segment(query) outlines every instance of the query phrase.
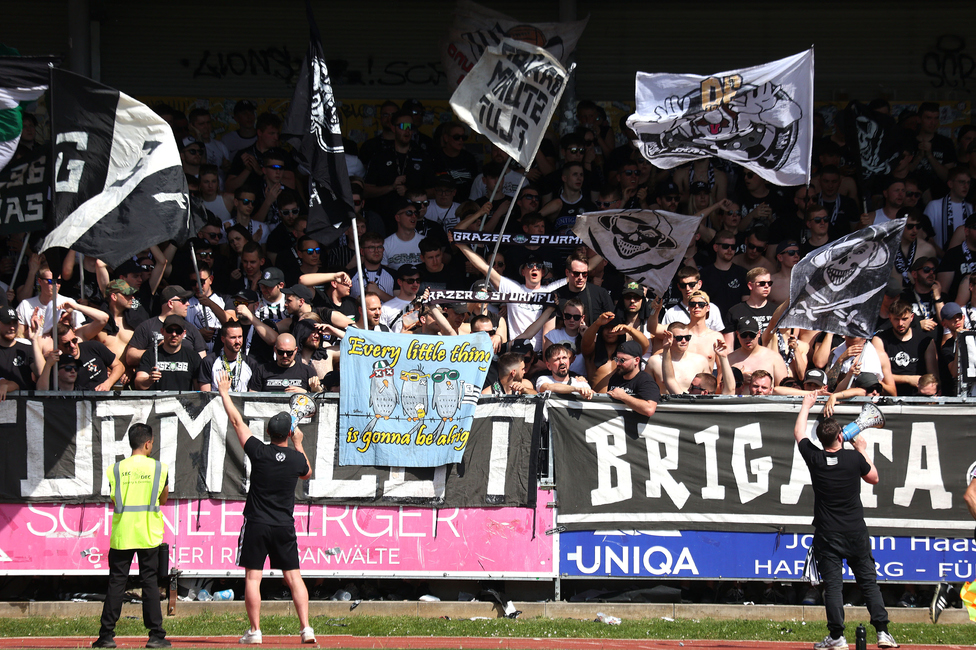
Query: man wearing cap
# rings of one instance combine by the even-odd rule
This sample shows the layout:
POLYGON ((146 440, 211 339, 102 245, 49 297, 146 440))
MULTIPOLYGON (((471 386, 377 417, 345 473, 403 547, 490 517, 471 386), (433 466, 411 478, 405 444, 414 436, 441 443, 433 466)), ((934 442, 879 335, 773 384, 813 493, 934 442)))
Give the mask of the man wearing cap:
POLYGON ((398 198, 391 201, 396 230, 384 240, 383 265, 395 270, 404 264, 418 265, 422 262, 419 244, 423 237, 416 229, 418 214, 417 210, 413 204, 402 198, 398 198))
MULTIPOLYGON (((147 351, 156 346, 154 334, 160 332, 167 317, 175 315, 184 320, 187 313, 188 302, 193 293, 177 285, 170 285, 161 292, 162 308, 160 316, 148 319, 135 328, 126 351, 125 361, 126 365, 132 368, 140 368, 143 357, 147 351)), ((195 352, 201 358, 206 355, 207 350, 205 341, 197 328, 184 322, 181 326, 185 329, 185 336, 189 345, 190 351, 195 352)))
POLYGON ((769 272, 763 267, 758 267, 746 272, 746 283, 749 293, 745 301, 739 303, 730 309, 725 320, 727 326, 726 333, 734 333, 738 323, 742 318, 749 317, 753 318, 759 326, 761 336, 769 324, 778 306, 768 299, 773 283, 769 272))
MULTIPOLYGON (((0 377, 15 382, 19 389, 33 389, 35 381, 31 371, 38 372, 37 364, 43 366, 43 356, 39 348, 35 354, 34 346, 24 343, 17 335, 19 324, 16 313, 12 307, 0 307, 0 377)), ((40 333, 33 337, 39 341, 40 333)))
POLYGON ((183 345, 184 337, 190 326, 183 317, 174 313, 164 319, 162 328, 163 340, 157 347, 142 355, 134 381, 134 387, 138 390, 171 391, 190 391, 196 389, 196 380, 202 356, 183 345))
POLYGON ((257 282, 261 297, 259 304, 254 314, 262 320, 268 319, 277 322, 286 317, 285 300, 282 290, 285 286, 285 277, 282 271, 275 267, 270 267, 261 272, 261 277, 257 282))
POLYGON ((239 151, 253 145, 257 136, 255 127, 256 115, 256 105, 249 100, 239 100, 235 105, 233 111, 234 120, 238 123, 238 129, 226 132, 220 140, 225 146, 228 152, 228 157, 232 162, 239 151))
MULTIPOLYGON (((148 282, 144 281, 146 269, 133 260, 127 260, 115 268, 112 274, 113 278, 123 280, 136 291, 132 296, 132 302, 129 307, 138 317, 139 322, 148 318, 153 308, 154 296, 162 279, 166 264, 160 263, 153 268, 148 282)), ((133 325, 138 325, 129 318, 133 325)))
POLYGON ((221 346, 206 356, 201 363, 197 379, 201 391, 213 391, 217 382, 217 378, 221 372, 227 373, 231 380, 231 391, 236 392, 247 392, 250 379, 253 373, 253 366, 242 352, 244 341, 243 327, 240 322, 233 320, 227 322, 221 329, 219 338, 221 346))
MULTIPOLYGON (((656 323, 663 303, 661 299, 652 300, 645 310, 644 305, 646 299, 644 287, 636 282, 628 282, 621 291, 621 297, 617 304, 616 313, 626 325, 633 327, 641 332, 650 340, 653 335, 651 323, 656 323)), ((649 356, 649 352, 644 356, 645 362, 649 356)), ((566 310, 564 305, 564 320, 566 310)), ((546 334, 547 340, 550 334, 546 334)))
POLYGON ((57 346, 62 358, 71 358, 77 363, 78 375, 75 383, 78 390, 109 391, 123 375, 125 371, 124 365, 105 345, 95 340, 85 341, 77 335, 74 329, 64 323, 59 323, 57 327, 57 346))
MULTIPOLYGON (((899 396, 912 396, 917 394, 918 380, 925 374, 938 374, 938 363, 937 344, 933 338, 924 334, 919 326, 913 324, 915 317, 910 304, 902 300, 896 300, 889 309, 889 317, 892 327, 875 336, 875 341, 880 343, 890 362, 891 374, 899 396)), ((961 308, 955 303, 947 303, 942 309, 942 319, 951 318, 962 313, 961 308)))
POLYGON ((282 334, 277 337, 274 350, 275 360, 256 367, 248 386, 250 392, 277 392, 296 393, 319 392, 321 388, 313 366, 297 362, 297 340, 290 334, 282 334))
POLYGON ((408 109, 402 109, 394 114, 391 119, 393 127, 393 147, 382 149, 373 154, 368 163, 365 178, 365 193, 371 205, 383 218, 389 233, 397 228, 392 217, 404 206, 400 200, 404 198, 408 187, 427 189, 433 185, 433 168, 429 157, 421 148, 413 143, 413 135, 421 120, 408 109))
POLYGON ((206 146, 203 142, 199 142, 195 137, 191 136, 186 138, 180 143, 181 151, 181 159, 184 174, 199 179, 199 169, 202 164, 206 164, 206 157, 207 155, 206 146))
POLYGON ((641 359, 643 352, 641 345, 635 341, 625 341, 617 345, 614 360, 617 368, 609 381, 607 395, 616 401, 621 402, 630 409, 646 417, 652 416, 660 399, 660 392, 657 385, 647 372, 641 372, 641 359))
POLYGON ((295 495, 298 479, 307 480, 312 476, 312 468, 303 448, 303 432, 296 426, 292 432, 291 416, 286 412, 278 413, 269 420, 266 428, 271 444, 264 444, 251 430, 230 398, 231 378, 223 371, 217 377, 219 394, 230 423, 250 463, 248 494, 243 513, 244 518, 238 542, 237 564, 245 569, 245 605, 250 624, 249 629, 240 640, 240 644, 262 644, 260 623, 261 593, 260 588, 265 561, 270 558, 271 569, 281 570, 283 579, 290 590, 299 620, 302 643, 315 643, 314 631, 309 625, 308 592, 301 575, 294 513, 295 495), (294 449, 288 447, 289 436, 293 441, 294 449))
POLYGON ((937 258, 922 257, 917 259, 910 268, 913 284, 905 287, 901 298, 911 305, 913 311, 919 320, 919 325, 925 333, 931 332, 930 336, 937 336, 937 325, 941 320, 940 311, 945 302, 942 292, 943 288, 936 278, 937 258))
POLYGON ((655 189, 654 194, 654 202, 649 209, 659 209, 671 212, 677 212, 681 197, 680 191, 677 185, 669 180, 658 184, 655 189))
POLYGON ((774 305, 778 305, 789 300, 792 270, 800 260, 800 248, 798 243, 793 240, 780 241, 776 249, 776 259, 779 264, 779 270, 770 277, 772 283, 769 298, 774 305))
POLYGON ((580 346, 580 354, 586 359, 587 379, 596 392, 603 393, 607 390, 610 378, 617 369, 613 358, 618 344, 626 340, 628 336, 637 342, 643 356, 651 346, 648 340, 640 331, 624 324, 614 312, 605 312, 597 317, 586 329, 583 334, 580 346))
POLYGON ((108 322, 98 334, 98 341, 104 345, 120 360, 124 361, 125 348, 131 339, 135 329, 145 318, 135 310, 131 308, 136 290, 123 280, 119 279, 110 281, 105 289, 105 303, 109 317, 108 322))
POLYGON ((759 344, 760 327, 757 321, 751 317, 745 317, 738 321, 736 329, 736 337, 739 347, 729 355, 729 362, 733 367, 737 367, 746 375, 752 373, 758 369, 762 369, 771 374, 773 378, 773 386, 778 385, 787 375, 786 365, 779 354, 759 344))
POLYGON ((190 286, 194 287, 196 293, 188 301, 187 320, 195 325, 206 342, 208 352, 214 349, 214 334, 218 331, 226 317, 224 299, 213 291, 213 274, 209 268, 201 266, 199 270, 199 282, 196 272, 189 273, 190 286))

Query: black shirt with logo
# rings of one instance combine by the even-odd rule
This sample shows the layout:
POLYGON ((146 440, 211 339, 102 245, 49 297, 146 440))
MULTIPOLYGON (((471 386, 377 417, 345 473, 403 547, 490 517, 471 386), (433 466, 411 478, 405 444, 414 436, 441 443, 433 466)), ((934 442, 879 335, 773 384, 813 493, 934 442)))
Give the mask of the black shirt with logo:
POLYGON ((273 361, 259 366, 255 369, 248 386, 249 390, 260 392, 284 392, 286 388, 293 386, 302 388, 310 391, 309 380, 316 375, 312 366, 301 363, 295 363, 287 368, 280 367, 277 362, 273 361))
POLYGON ((618 387, 625 390, 627 394, 642 400, 648 400, 656 402, 660 402, 660 390, 657 384, 651 376, 645 372, 641 371, 631 379, 624 379, 619 373, 614 373, 611 377, 608 384, 608 392, 613 389, 618 387))
POLYGON ((116 358, 115 354, 110 351, 105 345, 97 341, 92 340, 79 343, 79 355, 76 361, 78 365, 78 372, 75 386, 76 390, 94 390, 96 386, 102 383, 108 379, 110 369, 116 358))
POLYGON ((855 450, 843 449, 833 452, 827 452, 817 447, 808 438, 798 442, 798 450, 805 461, 810 472, 815 499, 813 524, 818 532, 857 532, 866 530, 860 496, 860 478, 870 472, 870 466, 861 454, 855 450))
POLYGON ((6 379, 15 382, 21 390, 34 389, 34 382, 31 371, 31 364, 33 357, 33 351, 31 346, 20 341, 16 341, 11 347, 0 347, 0 378, 6 379))
POLYGON ((145 351, 137 371, 151 374, 155 366, 163 376, 149 388, 158 391, 185 391, 194 390, 193 380, 197 377, 201 359, 198 354, 187 346, 184 342, 176 352, 172 353, 167 352, 162 346, 158 347, 158 364, 156 358, 156 354, 152 349, 145 351))
POLYGON ((246 520, 272 526, 295 526, 293 517, 296 485, 299 478, 307 474, 309 469, 305 456, 292 448, 266 444, 252 436, 245 442, 244 451, 251 462, 250 485, 243 513, 246 520))

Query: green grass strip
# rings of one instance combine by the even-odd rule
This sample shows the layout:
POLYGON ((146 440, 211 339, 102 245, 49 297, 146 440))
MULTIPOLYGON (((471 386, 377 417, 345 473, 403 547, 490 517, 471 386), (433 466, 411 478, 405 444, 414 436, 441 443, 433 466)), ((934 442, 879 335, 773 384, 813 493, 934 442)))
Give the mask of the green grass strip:
MULTIPOLYGON (((825 622, 683 619, 669 621, 661 619, 625 620, 618 626, 574 619, 527 618, 520 619, 451 620, 410 617, 379 617, 363 616, 334 618, 312 617, 311 623, 318 635, 515 637, 625 639, 716 639, 782 641, 819 641, 827 633, 825 622)), ((100 622, 96 617, 69 618, 0 618, 0 636, 95 636, 100 622)), ((242 634, 248 625, 244 614, 204 614, 196 616, 165 619, 168 636, 213 636, 242 634)), ((900 644, 949 644, 968 645, 973 643, 974 629, 969 625, 891 624, 890 630, 900 644)), ((262 632, 267 635, 290 635, 299 633, 295 616, 269 616, 262 617, 262 632)), ((118 636, 142 636, 146 634, 140 619, 122 618, 117 627, 118 636)), ((858 620, 848 620, 847 637, 852 645, 858 620)), ((876 642, 874 631, 865 621, 868 631, 868 645, 876 642)))

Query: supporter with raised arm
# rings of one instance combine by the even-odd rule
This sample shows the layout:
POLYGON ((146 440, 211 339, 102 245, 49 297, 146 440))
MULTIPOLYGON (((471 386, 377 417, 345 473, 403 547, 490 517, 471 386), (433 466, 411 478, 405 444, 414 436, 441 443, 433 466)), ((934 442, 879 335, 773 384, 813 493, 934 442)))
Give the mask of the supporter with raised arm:
POLYGON ((649 349, 649 341, 641 332, 625 324, 612 312, 605 312, 598 317, 594 323, 587 328, 582 338, 581 351, 586 363, 588 381, 595 391, 602 393, 606 392, 611 377, 617 368, 614 361, 614 355, 618 344, 626 340, 628 334, 640 350, 640 357, 649 349))
POLYGON ((694 336, 689 330, 689 326, 684 323, 676 322, 670 324, 665 334, 662 353, 651 356, 647 362, 646 371, 652 375, 663 393, 678 394, 688 392, 695 377, 702 373, 711 374, 713 363, 706 357, 690 350, 690 343, 694 336))
POLYGON ((525 359, 522 353, 513 351, 501 355, 498 359, 498 379, 483 389, 482 394, 497 396, 531 394, 537 393, 525 376, 525 359))
POLYGON ((79 390, 109 391, 123 375, 125 371, 124 364, 104 345, 96 340, 83 340, 71 327, 64 323, 59 323, 57 328, 58 340, 57 348, 60 352, 63 359, 71 359, 75 361, 78 373, 75 387, 79 390))
MULTIPOLYGON (((144 354, 156 345, 153 338, 153 333, 159 333, 164 327, 165 320, 173 314, 185 320, 189 299, 192 293, 177 285, 171 285, 162 291, 161 297, 163 301, 162 310, 159 317, 149 319, 138 326, 134 331, 125 354, 125 363, 132 368, 139 368, 144 354)), ((206 344, 203 338, 195 327, 184 321, 185 325, 181 325, 186 331, 185 335, 190 348, 201 358, 206 355, 206 344)))

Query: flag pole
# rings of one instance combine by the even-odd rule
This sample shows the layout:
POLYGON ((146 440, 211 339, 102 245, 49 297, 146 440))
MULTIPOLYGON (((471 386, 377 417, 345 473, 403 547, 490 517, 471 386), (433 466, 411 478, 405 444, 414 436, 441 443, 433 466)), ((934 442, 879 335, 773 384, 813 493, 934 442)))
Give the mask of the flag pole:
MULTIPOLYGON (((199 271, 198 264, 195 252, 195 248, 192 242, 190 242, 191 253, 191 257, 194 271, 196 275, 195 285, 193 290, 194 296, 196 296, 197 288, 201 288, 201 281, 199 271)), ((198 300, 199 303, 199 297, 198 300)))
POLYGON ((359 323, 360 329, 368 330, 369 328, 365 294, 365 287, 358 232, 358 222, 360 217, 352 220, 352 228, 357 269, 358 282, 360 289, 360 303, 362 311, 362 319, 359 323))
MULTIPOLYGON (((49 122, 51 126, 51 160, 52 165, 56 159, 56 142, 54 120, 56 113, 54 109, 54 87, 53 76, 54 64, 49 62, 49 92, 50 96, 49 117, 49 122)), ((57 280, 60 275, 52 267, 53 291, 52 315, 53 313, 52 334, 55 350, 57 345, 58 310, 57 306, 58 292, 57 280)), ((51 197, 52 224, 56 224, 57 220, 56 213, 56 193, 57 175, 52 168, 50 189, 51 197)), ((58 363, 52 370, 51 386, 54 391, 58 391, 58 363)))
POLYGON ((76 253, 79 270, 79 294, 81 302, 85 300, 85 279, 84 262, 85 258, 84 254, 76 253))
MULTIPOLYGON (((488 266, 488 270, 486 274, 486 281, 490 284, 490 276, 494 263, 502 238, 502 233, 504 233, 515 205, 514 197, 510 203, 504 220, 498 234, 492 254, 488 266)), ((516 197, 525 183, 526 177, 523 175, 518 185, 515 195, 516 197)))
POLYGON ((16 290, 16 280, 28 247, 30 232, 24 232, 24 241, 19 254, 11 280, 10 288, 16 290))
MULTIPOLYGON (((505 177, 507 173, 512 159, 511 157, 507 157, 499 177, 489 197, 488 202, 493 203, 497 192, 498 192, 499 187, 503 185, 505 177)), ((479 232, 483 232, 488 215, 487 213, 481 218, 481 223, 479 228, 479 232)), ((518 194, 516 191, 516 196, 512 197, 513 204, 518 194)))

